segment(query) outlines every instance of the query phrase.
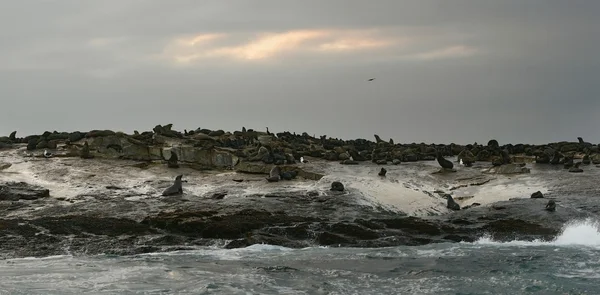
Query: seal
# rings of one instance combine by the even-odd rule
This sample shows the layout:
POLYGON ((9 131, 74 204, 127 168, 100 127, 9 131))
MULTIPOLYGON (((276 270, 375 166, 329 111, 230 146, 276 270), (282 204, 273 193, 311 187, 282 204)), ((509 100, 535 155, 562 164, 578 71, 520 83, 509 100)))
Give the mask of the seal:
POLYGON ((91 155, 89 145, 87 141, 85 142, 84 143, 83 148, 82 148, 80 157, 83 159, 90 159, 94 157, 91 155))
POLYGON ((583 172, 583 169, 580 168, 580 164, 581 166, 582 162, 576 162, 578 163, 574 163, 573 167, 568 170, 568 172, 575 173, 579 173, 583 172))
POLYGON ((549 200, 549 201, 545 207, 545 210, 551 212, 557 211, 556 210, 556 204, 554 200, 549 200))
POLYGON ((183 194, 182 183, 182 179, 183 175, 177 175, 175 179, 174 184, 165 190, 162 194, 162 196, 167 196, 178 195, 183 194))
POLYGON ((387 171, 386 169, 382 167, 379 173, 378 174, 379 176, 384 177, 386 176, 387 171))
POLYGON ((452 170, 453 168, 453 163, 450 161, 445 159, 439 151, 437 151, 436 154, 436 159, 438 163, 443 169, 452 170))
POLYGON ((455 202, 451 195, 447 194, 446 193, 445 197, 447 200, 447 208, 452 210, 456 211, 460 210, 460 205, 455 202))
POLYGON ((176 153, 171 150, 171 155, 167 162, 168 169, 169 168, 179 168, 178 162, 178 158, 176 153))
POLYGON ((269 177, 265 179, 269 182, 278 182, 281 178, 281 171, 279 167, 277 166, 275 166, 270 170, 269 177))

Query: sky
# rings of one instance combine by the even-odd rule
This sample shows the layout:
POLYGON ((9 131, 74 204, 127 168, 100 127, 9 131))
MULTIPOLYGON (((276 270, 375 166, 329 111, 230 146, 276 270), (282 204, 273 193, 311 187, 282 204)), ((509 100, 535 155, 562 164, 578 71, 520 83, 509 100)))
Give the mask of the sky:
POLYGON ((600 142, 600 20, 600 0, 370 0, 202 0, 38 0, 0 1, 0 135, 17 129, 19 137, 50 131, 86 131, 94 129, 108 129, 127 132, 151 130, 155 125, 173 123, 176 130, 210 129, 241 130, 242 126, 259 130, 303 132, 345 139, 365 138, 373 140, 373 133, 400 142, 453 143, 484 143, 493 138, 503 143, 542 143, 567 140, 576 141, 577 135, 592 143, 600 142))

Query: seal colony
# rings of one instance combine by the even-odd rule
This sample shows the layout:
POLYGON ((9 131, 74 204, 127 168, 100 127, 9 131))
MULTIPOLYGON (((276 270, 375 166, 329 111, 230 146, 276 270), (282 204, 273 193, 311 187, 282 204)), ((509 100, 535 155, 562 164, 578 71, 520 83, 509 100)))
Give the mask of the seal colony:
MULTIPOLYGON (((231 132, 198 128, 177 132, 170 124, 130 135, 106 130, 66 133, 52 132, 20 138, 14 133, 9 137, 0 138, 3 147, 0 152, 9 153, 11 157, 0 174, 22 182, 0 184, 0 209, 5 217, 0 233, 0 239, 22 233, 27 244, 4 243, 1 247, 18 249, 37 242, 50 243, 63 240, 62 233, 74 233, 87 242, 91 242, 89 233, 98 236, 107 234, 106 241, 139 245, 205 245, 207 239, 221 239, 230 248, 265 243, 295 247, 315 245, 370 246, 411 245, 435 242, 472 241, 485 232, 500 238, 516 233, 527 238, 548 238, 560 230, 561 224, 593 207, 554 188, 528 186, 499 202, 485 203, 463 193, 493 184, 503 177, 506 185, 522 185, 518 180, 532 169, 537 176, 547 173, 553 181, 578 180, 564 189, 578 189, 578 197, 597 192, 594 180, 600 163, 600 149, 584 141, 552 143, 547 145, 503 144, 491 139, 487 144, 405 144, 375 136, 375 142, 364 139, 344 140, 325 136, 247 129, 231 132), (365 203, 365 195, 371 188, 389 201, 399 200, 402 205, 429 201, 436 209, 408 217, 401 206, 393 210, 376 203, 365 203), (102 173, 111 174, 110 166, 124 173, 114 182, 97 184, 102 173), (52 183, 67 178, 78 186, 66 189, 52 183), (120 235, 145 236, 139 240, 114 239, 120 235), (165 233, 164 239, 152 244, 148 237, 165 233), (140 174, 147 178, 136 183, 129 176, 140 174), (18 170, 34 167, 38 170, 20 175, 18 170), (34 237, 29 234, 37 228, 48 229, 34 237), (47 173, 38 183, 34 176, 40 172, 47 173), (104 170, 85 171, 101 164, 104 170), (34 211, 29 207, 41 205, 48 206, 34 211), (66 199, 62 194, 78 191, 66 199), (191 182, 184 186, 183 175, 191 182), (427 178, 427 187, 420 181, 427 178), (333 170, 346 173, 330 174, 333 170), (354 176, 353 171, 365 172, 354 176)), ((57 242, 55 251, 62 251, 57 242)))

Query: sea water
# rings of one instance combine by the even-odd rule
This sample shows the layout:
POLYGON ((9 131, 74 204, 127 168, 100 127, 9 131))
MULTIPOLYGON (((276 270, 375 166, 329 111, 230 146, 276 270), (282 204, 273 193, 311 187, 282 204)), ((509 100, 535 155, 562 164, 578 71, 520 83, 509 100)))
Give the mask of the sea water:
POLYGON ((240 249, 199 248, 194 250, 126 256, 59 256, 40 258, 25 258, 0 261, 0 294, 345 294, 600 294, 600 236, 597 223, 589 219, 567 224, 561 234, 552 242, 530 241, 516 241, 500 243, 485 237, 473 243, 448 243, 414 247, 408 246, 372 249, 356 248, 316 247, 301 249, 293 249, 268 245, 256 245, 240 249))

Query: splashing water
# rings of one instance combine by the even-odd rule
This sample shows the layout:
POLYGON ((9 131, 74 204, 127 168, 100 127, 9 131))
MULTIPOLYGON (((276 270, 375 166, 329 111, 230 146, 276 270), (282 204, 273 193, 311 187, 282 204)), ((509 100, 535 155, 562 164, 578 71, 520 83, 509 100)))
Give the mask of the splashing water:
POLYGON ((488 236, 483 237, 473 244, 486 245, 496 245, 519 246, 583 246, 596 248, 600 248, 600 224, 598 221, 590 219, 586 219, 584 220, 579 220, 568 223, 564 226, 561 232, 554 240, 549 242, 537 240, 531 241, 521 241, 517 240, 508 242, 499 242, 495 241, 488 236))

